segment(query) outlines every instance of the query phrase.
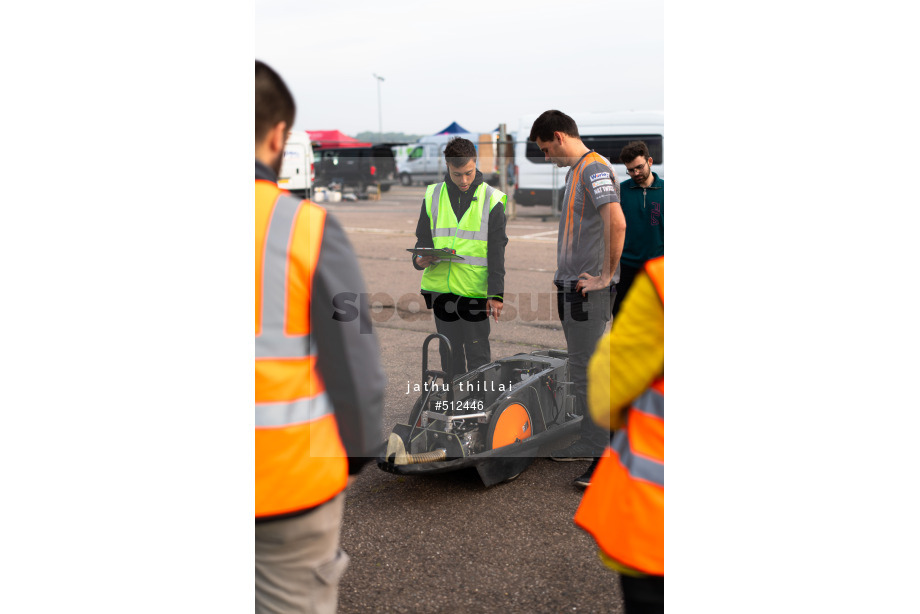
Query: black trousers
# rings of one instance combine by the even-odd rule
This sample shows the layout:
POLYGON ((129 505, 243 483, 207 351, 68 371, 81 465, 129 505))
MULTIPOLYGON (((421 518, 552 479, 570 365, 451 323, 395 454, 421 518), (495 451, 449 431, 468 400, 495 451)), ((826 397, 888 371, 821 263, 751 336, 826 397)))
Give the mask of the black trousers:
MULTIPOLYGON (((452 352, 451 368, 454 376, 469 372, 492 361, 489 341, 490 327, 486 305, 487 299, 481 299, 462 297, 450 294, 441 294, 434 297, 432 307, 434 313, 437 332, 446 336, 450 343, 452 352)), ((447 346, 439 344, 442 369, 446 371, 448 360, 447 346)))
POLYGON ((612 305, 611 309, 612 317, 615 318, 620 308, 620 306, 636 276, 642 269, 641 267, 636 267, 626 264, 620 261, 620 278, 616 285, 611 287, 611 291, 616 293, 613 297, 612 305))
POLYGON ((626 614, 664 614, 664 576, 650 576, 638 578, 620 574, 620 578, 626 614))

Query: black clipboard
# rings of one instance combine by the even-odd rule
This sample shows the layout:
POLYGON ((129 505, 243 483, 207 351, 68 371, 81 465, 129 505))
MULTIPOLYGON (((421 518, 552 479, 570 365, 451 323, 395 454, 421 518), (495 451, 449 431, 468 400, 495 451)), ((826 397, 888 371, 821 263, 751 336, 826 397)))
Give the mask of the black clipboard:
POLYGON ((409 248, 408 251, 418 256, 433 256, 443 260, 464 260, 466 259, 450 250, 437 248, 409 248))

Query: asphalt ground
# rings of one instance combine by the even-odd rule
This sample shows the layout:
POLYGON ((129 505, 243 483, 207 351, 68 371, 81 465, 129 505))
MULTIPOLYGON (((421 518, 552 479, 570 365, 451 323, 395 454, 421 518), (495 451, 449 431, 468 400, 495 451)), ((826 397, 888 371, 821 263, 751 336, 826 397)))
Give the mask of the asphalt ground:
MULTIPOLYGON (((340 585, 339 613, 392 612, 622 612, 618 577, 600 563, 594 541, 572 522, 583 492, 572 481, 587 469, 588 462, 555 462, 541 456, 514 481, 485 488, 474 469, 428 476, 402 476, 386 473, 371 463, 352 479, 347 492, 341 545, 352 558, 340 585)), ((433 318, 418 293, 421 274, 412 267, 407 249, 415 245, 414 234, 425 188, 394 186, 378 200, 321 203, 343 223, 358 257, 368 290, 368 299, 387 380, 383 442, 394 424, 404 421, 418 395, 406 389, 421 381, 421 346, 426 336, 435 331, 433 318)), ((547 207, 518 207, 515 218, 508 221, 509 244, 506 249, 505 309, 498 323, 492 322, 491 345, 492 359, 545 348, 565 349, 565 340, 556 313, 553 280, 558 222, 547 207)), ((570 437, 539 451, 542 456, 569 443, 570 437)), ((435 342, 431 344, 431 365, 439 364, 435 342)))

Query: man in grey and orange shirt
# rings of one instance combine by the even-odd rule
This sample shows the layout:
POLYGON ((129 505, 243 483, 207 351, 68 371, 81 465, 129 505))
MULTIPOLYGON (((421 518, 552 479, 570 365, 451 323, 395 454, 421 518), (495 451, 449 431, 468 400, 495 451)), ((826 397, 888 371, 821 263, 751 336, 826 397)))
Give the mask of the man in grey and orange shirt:
POLYGON ((567 174, 557 245, 557 269, 553 280, 557 290, 557 305, 567 345, 570 373, 575 389, 578 414, 583 416, 579 439, 569 446, 551 453, 551 459, 561 461, 592 460, 586 473, 575 480, 576 484, 587 486, 594 468, 609 439, 609 433, 595 425, 587 414, 587 363, 603 333, 610 317, 611 285, 619 280, 619 263, 626 231, 626 223, 620 204, 619 185, 609 160, 585 146, 580 137, 576 123, 571 117, 557 110, 549 110, 540 115, 533 124, 529 139, 537 144, 547 160, 561 167, 571 167, 567 174))

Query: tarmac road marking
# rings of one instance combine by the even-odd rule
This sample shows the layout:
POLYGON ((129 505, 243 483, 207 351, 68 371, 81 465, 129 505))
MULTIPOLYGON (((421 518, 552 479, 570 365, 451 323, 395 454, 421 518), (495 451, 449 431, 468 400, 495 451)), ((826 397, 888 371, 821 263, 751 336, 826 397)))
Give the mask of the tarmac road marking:
POLYGON ((515 238, 529 239, 533 239, 545 237, 549 235, 558 235, 558 229, 554 229, 554 230, 537 233, 534 233, 525 235, 515 236, 515 238))
POLYGON ((551 243, 555 244, 557 240, 556 237, 531 237, 526 235, 522 236, 516 236, 510 235, 508 240, 513 240, 517 241, 539 243, 551 243))
MULTIPOLYGON (((405 257, 380 256, 372 255, 365 255, 358 253, 357 258, 365 260, 386 261, 405 262, 405 257)), ((556 268, 550 269, 527 267, 520 267, 510 266, 506 264, 506 271, 524 271, 544 273, 553 273, 556 268)))
POLYGON ((407 235, 414 236, 414 232, 401 230, 374 228, 344 227, 345 232, 355 232, 376 234, 397 235, 407 235))
MULTIPOLYGON (((344 227, 345 232, 350 232, 370 234, 410 236, 415 236, 414 232, 406 230, 402 230, 375 228, 349 227, 344 227)), ((530 241, 531 242, 555 242, 558 231, 554 230, 545 232, 528 235, 509 235, 509 239, 530 241), (552 237, 545 237, 541 235, 555 235, 552 237)))

